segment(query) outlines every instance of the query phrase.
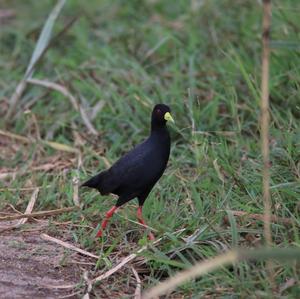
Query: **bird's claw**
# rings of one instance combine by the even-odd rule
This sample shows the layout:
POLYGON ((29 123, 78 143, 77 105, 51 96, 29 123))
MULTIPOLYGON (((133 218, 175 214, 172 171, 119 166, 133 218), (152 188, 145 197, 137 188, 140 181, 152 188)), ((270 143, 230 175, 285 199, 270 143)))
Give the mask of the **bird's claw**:
POLYGON ((148 236, 148 240, 153 241, 155 241, 155 237, 153 233, 150 232, 148 236))
POLYGON ((103 231, 101 230, 99 230, 96 235, 97 238, 101 238, 103 235, 103 231))

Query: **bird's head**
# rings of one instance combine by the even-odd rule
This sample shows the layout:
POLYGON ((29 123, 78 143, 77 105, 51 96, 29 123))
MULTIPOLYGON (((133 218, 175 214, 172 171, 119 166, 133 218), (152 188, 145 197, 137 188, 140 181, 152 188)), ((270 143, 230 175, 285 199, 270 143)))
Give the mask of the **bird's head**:
POLYGON ((158 127, 162 127, 165 126, 166 122, 169 121, 173 122, 174 124, 174 119, 172 118, 171 113, 170 107, 164 104, 158 104, 153 108, 152 115, 152 126, 158 127))

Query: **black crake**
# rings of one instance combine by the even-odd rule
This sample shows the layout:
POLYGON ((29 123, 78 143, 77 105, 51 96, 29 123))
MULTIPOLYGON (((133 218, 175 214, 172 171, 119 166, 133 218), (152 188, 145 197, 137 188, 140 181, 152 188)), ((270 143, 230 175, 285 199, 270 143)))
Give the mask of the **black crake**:
MULTIPOLYGON (((118 195, 119 197, 115 206, 107 213, 106 218, 102 224, 102 230, 106 227, 108 219, 112 216, 116 209, 125 203, 136 197, 138 198, 139 202, 138 218, 141 224, 146 225, 141 217, 142 207, 150 191, 162 175, 166 167, 169 158, 170 148, 170 137, 165 123, 169 120, 174 121, 170 113, 170 109, 167 105, 161 104, 157 104, 152 111, 151 124, 151 132, 149 137, 143 142, 138 145, 122 157, 110 168, 98 174, 81 185, 84 186, 94 188, 98 190, 103 195, 111 193, 118 195)), ((102 233, 100 230, 97 235, 101 237, 102 233)))

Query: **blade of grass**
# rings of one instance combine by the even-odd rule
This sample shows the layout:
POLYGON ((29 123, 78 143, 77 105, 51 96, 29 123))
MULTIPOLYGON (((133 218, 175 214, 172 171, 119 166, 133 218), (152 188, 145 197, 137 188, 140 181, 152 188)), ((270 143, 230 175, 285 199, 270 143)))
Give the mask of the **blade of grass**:
POLYGON ((230 223, 232 234, 232 246, 237 248, 239 240, 239 236, 238 232, 237 225, 234 215, 230 210, 225 211, 227 212, 228 218, 230 223))
POLYGON ((48 44, 50 40, 53 28, 56 20, 65 4, 66 0, 59 0, 54 8, 50 14, 42 30, 35 48, 25 74, 26 79, 27 78, 31 77, 35 65, 41 55, 48 44))
POLYGON ((17 103, 19 100, 27 85, 26 80, 31 77, 34 71, 36 63, 44 52, 48 45, 56 19, 57 19, 62 9, 65 4, 66 0, 59 0, 49 15, 47 20, 44 25, 33 53, 32 55, 24 76, 17 86, 15 91, 11 98, 9 108, 6 115, 6 120, 10 120, 11 116, 14 114, 16 107, 17 103))

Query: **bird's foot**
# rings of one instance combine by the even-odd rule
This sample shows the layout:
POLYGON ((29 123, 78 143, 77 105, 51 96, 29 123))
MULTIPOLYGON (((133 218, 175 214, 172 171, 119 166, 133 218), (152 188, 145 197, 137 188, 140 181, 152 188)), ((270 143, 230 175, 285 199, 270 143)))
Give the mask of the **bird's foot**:
POLYGON ((101 228, 98 232, 97 231, 96 237, 101 238, 103 234, 103 232, 105 229, 109 221, 109 220, 113 215, 118 208, 115 206, 113 206, 106 214, 106 218, 102 221, 101 228))
POLYGON ((153 241, 155 241, 155 237, 153 233, 151 231, 148 235, 148 240, 153 241))
POLYGON ((97 238, 101 238, 103 236, 103 232, 101 228, 97 233, 96 236, 97 238))

